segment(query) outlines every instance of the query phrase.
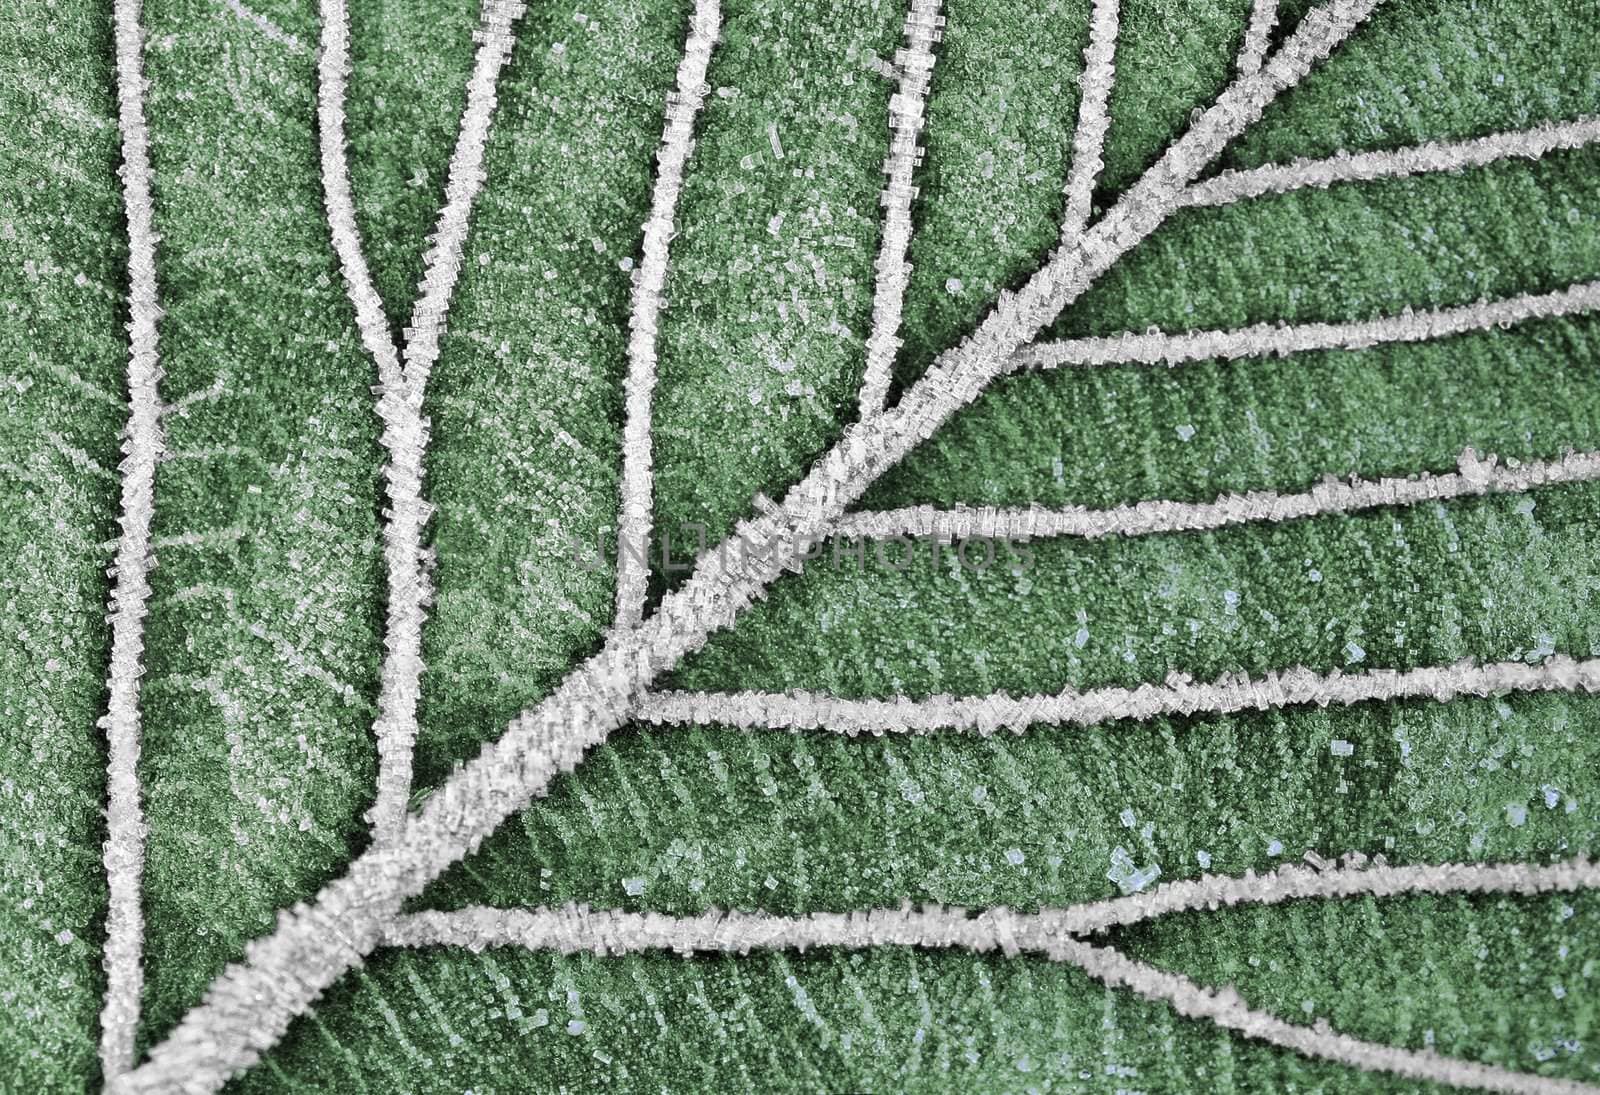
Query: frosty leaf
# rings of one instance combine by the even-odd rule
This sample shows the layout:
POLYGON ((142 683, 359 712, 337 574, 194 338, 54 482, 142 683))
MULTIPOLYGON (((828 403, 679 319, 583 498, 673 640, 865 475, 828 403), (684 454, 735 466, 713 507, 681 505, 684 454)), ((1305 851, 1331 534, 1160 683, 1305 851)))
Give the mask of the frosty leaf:
POLYGON ((1581 1089, 1592 910, 1595 526, 1600 406, 1587 394, 1600 273, 1593 146, 1600 134, 1581 5, 1455 7, 1426 0, 998 5, 566 4, 443 0, 398 22, 381 4, 113 0, 117 68, 66 65, 81 94, 120 104, 128 250, 111 243, 110 133, 48 67, 13 64, 47 167, 4 234, 22 257, 10 469, 23 487, 9 615, 27 650, 7 673, 7 704, 49 701, 11 748, 31 784, 7 783, 7 893, 17 892, 5 1001, 50 1020, 15 1082, 71 1089, 92 1081, 93 946, 105 916, 103 1077, 118 1091, 451 1086, 763 1086, 795 1074, 812 1087, 1113 1086, 1581 1089), (688 577, 625 557, 697 524, 755 554, 704 553, 688 577), (1027 532, 1026 566, 1007 545, 967 563, 974 529, 1027 532), (109 680, 108 763, 87 730, 99 681, 109 680), (91 867, 106 766, 108 902, 91 867), (115 300, 131 284, 127 393, 117 361, 115 300), (918 529, 962 541, 944 548, 887 540, 918 529), (1302 939, 1320 939, 1328 958, 1285 962, 1302 939), (77 563, 45 573, 42 552, 58 542, 77 563), (619 561, 576 557, 609 534, 619 561), (128 459, 111 471, 128 395, 128 459), (853 567, 838 532, 868 537, 853 567), (108 140, 63 141, 68 121, 108 140))

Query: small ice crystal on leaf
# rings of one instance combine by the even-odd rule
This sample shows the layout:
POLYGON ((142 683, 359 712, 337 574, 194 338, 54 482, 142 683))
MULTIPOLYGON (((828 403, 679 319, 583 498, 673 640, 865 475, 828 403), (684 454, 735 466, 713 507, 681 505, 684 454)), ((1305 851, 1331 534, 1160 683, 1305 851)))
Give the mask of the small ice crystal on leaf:
POLYGON ((1119 845, 1111 851, 1111 870, 1106 874, 1107 879, 1117 884, 1122 893, 1129 894, 1143 890, 1160 877, 1160 868, 1155 863, 1143 868, 1136 867, 1128 850, 1119 845))

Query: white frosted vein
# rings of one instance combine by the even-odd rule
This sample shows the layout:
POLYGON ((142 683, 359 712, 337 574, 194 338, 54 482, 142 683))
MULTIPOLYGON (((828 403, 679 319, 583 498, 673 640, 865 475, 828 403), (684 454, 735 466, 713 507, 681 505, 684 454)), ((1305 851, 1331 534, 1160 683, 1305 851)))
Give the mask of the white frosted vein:
POLYGON ((121 530, 114 563, 115 584, 110 603, 112 643, 107 683, 109 707, 100 721, 108 740, 107 838, 103 847, 109 898, 103 961, 107 979, 100 1033, 100 1055, 105 1076, 115 1078, 131 1068, 140 1014, 143 935, 141 891, 146 831, 137 769, 141 746, 140 682, 144 644, 143 623, 150 594, 149 573, 155 564, 151 540, 155 472, 163 448, 157 325, 161 314, 158 298, 149 137, 145 119, 140 0, 114 0, 116 77, 123 162, 120 168, 129 241, 130 348, 127 371, 129 413, 121 465, 121 530))
POLYGON ((883 210, 870 333, 866 345, 864 377, 859 395, 860 418, 865 419, 881 411, 885 405, 895 357, 902 343, 899 333, 911 268, 907 255, 912 234, 911 208, 917 192, 913 183, 914 171, 923 154, 918 144, 925 121, 926 101, 936 59, 935 48, 943 22, 940 0, 911 0, 904 23, 904 45, 894 57, 898 86, 888 103, 889 149, 883 171, 887 179, 879 202, 883 210))
POLYGON ((521 0, 483 0, 480 29, 475 34, 478 45, 457 140, 448 167, 445 201, 424 257, 424 273, 409 325, 404 332, 404 365, 406 380, 419 401, 438 351, 460 270, 473 206, 485 179, 484 162, 499 76, 515 45, 514 26, 526 10, 521 0))
MULTIPOLYGON (((569 954, 584 953, 617 956, 661 950, 686 956, 698 953, 748 954, 754 951, 826 947, 861 948, 901 945, 986 951, 999 947, 995 923, 1003 918, 993 913, 970 917, 964 910, 935 907, 874 910, 845 913, 817 913, 794 917, 720 910, 685 917, 568 905, 551 908, 507 909, 479 906, 448 912, 423 912, 397 918, 385 932, 384 945, 413 947, 436 945, 460 946, 476 952, 490 947, 511 946, 569 954)), ((1046 927, 1039 922, 1040 938, 1046 927)))
POLYGON ((1478 664, 1471 661, 1412 669, 1320 672, 1298 667, 1262 675, 1228 674, 1206 684, 1174 672, 1162 683, 1015 697, 1003 692, 979 696, 936 695, 925 698, 851 699, 803 690, 782 693, 662 691, 650 694, 636 707, 636 718, 655 724, 683 724, 794 731, 825 730, 849 735, 924 734, 956 731, 988 736, 1004 731, 1019 733, 1040 725, 1090 727, 1121 720, 1144 720, 1165 716, 1215 715, 1303 706, 1347 706, 1366 702, 1429 698, 1443 703, 1459 696, 1487 697, 1516 692, 1600 692, 1600 660, 1553 656, 1537 666, 1515 661, 1478 664))
POLYGON ((1504 132, 1457 142, 1431 142, 1394 150, 1359 153, 1341 153, 1327 159, 1300 159, 1291 163, 1225 172, 1188 188, 1182 204, 1194 207, 1214 207, 1271 194, 1278 194, 1309 187, 1325 188, 1341 182, 1366 181, 1462 170, 1513 158, 1537 160, 1552 152, 1580 148, 1600 141, 1600 118, 1585 116, 1570 121, 1546 123, 1524 130, 1504 132))
POLYGON ((1312 11, 1259 75, 1238 80, 1110 211, 1073 246, 1060 249, 1018 294, 1006 294, 979 330, 939 360, 894 408, 851 426, 779 504, 761 502, 759 517, 741 523, 730 541, 703 555, 693 574, 635 629, 613 632, 599 652, 573 670, 543 701, 525 711, 406 820, 398 840, 369 848, 310 902, 282 912, 273 931, 248 945, 245 958, 216 977, 202 1003, 189 1011, 140 1067, 117 1083, 118 1091, 215 1092, 232 1074, 253 1064, 334 981, 379 943, 383 927, 406 902, 564 773, 625 720, 632 704, 654 680, 732 621, 781 574, 797 565, 798 543, 820 536, 867 487, 1002 372, 1010 356, 1170 215, 1183 188, 1280 93, 1297 83, 1368 16, 1380 0, 1330 0, 1312 11))
POLYGON ((362 250, 345 156, 344 109, 349 67, 348 15, 345 0, 321 0, 322 30, 318 101, 321 165, 330 230, 364 345, 376 363, 379 378, 377 412, 384 425, 381 440, 389 458, 384 470, 387 497, 384 532, 388 601, 376 736, 379 759, 378 788, 370 815, 378 842, 396 838, 410 800, 422 663, 421 636, 432 591, 423 560, 423 530, 433 511, 421 492, 429 430, 422 403, 459 272, 473 204, 485 176, 482 169, 498 78, 515 42, 511 30, 524 11, 522 3, 484 0, 475 59, 457 141, 449 166, 445 200, 424 261, 424 274, 402 351, 397 352, 362 250))
POLYGON ((1248 75, 1258 72, 1264 62, 1269 46, 1270 36, 1278 18, 1278 0, 1254 0, 1250 17, 1237 61, 1238 72, 1248 75))
POLYGON ((646 599, 648 572, 645 563, 653 518, 652 398, 656 382, 657 336, 677 204, 694 141, 694 125, 709 89, 706 80, 711 54, 720 31, 721 17, 719 0, 696 0, 677 74, 676 90, 668 95, 665 122, 649 216, 644 227, 641 263, 633 284, 625 400, 622 478, 616 561, 615 627, 632 628, 642 617, 646 599))
MULTIPOLYGON (((491 947, 512 946, 570 954, 624 955, 663 950, 684 955, 706 952, 744 953, 774 948, 905 946, 962 946, 980 950, 1007 913, 1002 908, 971 918, 965 910, 934 907, 789 916, 718 910, 687 917, 588 908, 572 904, 554 908, 505 908, 474 906, 452 911, 429 911, 401 916, 385 931, 384 946, 457 946, 478 952, 491 947)), ((1310 900, 1395 897, 1418 894, 1535 896, 1600 888, 1600 865, 1582 857, 1546 865, 1526 863, 1453 863, 1394 866, 1351 852, 1342 866, 1313 856, 1322 868, 1287 864, 1261 874, 1249 870, 1239 876, 1213 875, 1167 883, 1145 892, 1051 908, 1021 917, 1040 936, 1083 935, 1194 911, 1310 900)))
POLYGON ((1249 871, 1239 876, 1203 875, 1196 879, 1165 883, 1148 891, 1040 913, 1062 933, 1083 934, 1142 922, 1177 913, 1249 905, 1271 905, 1290 901, 1372 897, 1379 898, 1419 894, 1441 895, 1490 894, 1529 896, 1600 888, 1600 865, 1582 857, 1547 865, 1523 863, 1456 863, 1394 866, 1354 853, 1345 856, 1345 867, 1309 854, 1314 866, 1287 864, 1261 874, 1249 871))
POLYGON ((1346 1065, 1366 1072, 1383 1073, 1465 1089, 1523 1095, 1598 1095, 1600 1086, 1526 1073, 1465 1059, 1364 1041, 1333 1030, 1325 1019, 1306 1027, 1251 1008, 1232 988, 1214 989, 1196 984, 1188 978, 1132 960, 1119 951, 1064 936, 1048 952, 1053 959, 1072 963, 1111 988, 1126 987, 1150 1000, 1166 1003, 1187 1018, 1206 1020, 1254 1039, 1307 1056, 1346 1065))
POLYGON ((1501 465, 1496 457, 1481 458, 1469 447, 1459 456, 1457 472, 1343 481, 1328 477, 1308 490, 1292 493, 1257 491, 1220 496, 1213 502, 1194 503, 1166 500, 1148 500, 1107 509, 1079 507, 1052 508, 938 507, 925 505, 885 511, 863 511, 846 516, 836 528, 836 536, 865 539, 930 538, 946 543, 975 538, 1017 542, 1046 537, 1096 538, 1207 530, 1258 522, 1273 523, 1366 510, 1384 506, 1403 506, 1489 494, 1517 494, 1548 486, 1600 480, 1600 452, 1571 453, 1555 459, 1501 465))
POLYGON ((1433 311, 1411 312, 1371 320, 1346 323, 1259 324, 1245 328, 1177 333, 1134 333, 1041 343, 1018 352, 1011 363, 1015 370, 1126 364, 1175 365, 1204 360, 1235 359, 1326 350, 1357 350, 1385 344, 1423 342, 1494 328, 1504 328, 1532 320, 1568 316, 1600 310, 1600 281, 1592 281, 1548 293, 1528 294, 1433 311))
POLYGON ((378 367, 377 413, 385 425, 380 439, 389 457, 384 472, 388 504, 385 511, 384 546, 388 592, 385 637, 386 652, 380 672, 379 714, 375 730, 379 764, 375 802, 368 816, 378 841, 392 839, 409 799, 416 698, 421 673, 420 634, 428 593, 421 555, 421 535, 426 516, 420 494, 426 427, 422 417, 420 393, 410 393, 360 242, 345 155, 344 108, 349 62, 348 17, 345 0, 320 0, 321 20, 318 103, 322 179, 333 246, 338 257, 363 343, 378 367))
POLYGON ((372 281, 359 236, 345 153, 345 102, 350 65, 348 15, 345 0, 320 0, 321 38, 318 71, 318 112, 320 167, 332 245, 339 260, 363 344, 376 361, 383 388, 403 391, 398 355, 389 332, 381 300, 372 281))
POLYGON ((1094 0, 1090 20, 1090 37, 1079 82, 1080 96, 1077 124, 1072 149, 1072 158, 1065 190, 1065 209, 1061 233, 1062 242, 1069 242, 1084 231, 1091 217, 1093 192, 1103 167, 1103 150, 1110 125, 1109 102, 1115 79, 1115 46, 1119 28, 1120 0, 1094 0))
MULTIPOLYGON (((469 908, 452 912, 425 912, 398 918, 385 933, 385 944, 410 947, 457 946, 478 953, 494 946, 613 956, 660 951, 686 956, 703 953, 746 955, 758 951, 899 946, 1016 955, 1031 952, 1076 965, 1111 988, 1126 987, 1147 998, 1167 1003, 1179 1012, 1294 1051, 1368 1071, 1394 1074, 1463 1088, 1505 1092, 1594 1092, 1600 1089, 1451 1057, 1358 1040, 1332 1031, 1324 1020, 1313 1026, 1295 1025, 1251 1008, 1232 990, 1214 990, 1074 937, 1067 926, 1087 911, 1118 903, 1106 901, 1024 915, 1001 907, 972 915, 965 910, 938 906, 789 916, 716 910, 690 917, 596 909, 580 905, 529 909, 469 908)), ((1302 881, 1300 870, 1275 872, 1280 886, 1263 900, 1403 893, 1541 893, 1594 887, 1600 876, 1586 860, 1551 867, 1454 865, 1339 871, 1302 881)), ((1238 883, 1244 902, 1255 899, 1249 887, 1264 880, 1248 875, 1241 879, 1208 879, 1163 888, 1175 894, 1182 885, 1214 897, 1214 904, 1175 904, 1163 912, 1226 903, 1238 883)))

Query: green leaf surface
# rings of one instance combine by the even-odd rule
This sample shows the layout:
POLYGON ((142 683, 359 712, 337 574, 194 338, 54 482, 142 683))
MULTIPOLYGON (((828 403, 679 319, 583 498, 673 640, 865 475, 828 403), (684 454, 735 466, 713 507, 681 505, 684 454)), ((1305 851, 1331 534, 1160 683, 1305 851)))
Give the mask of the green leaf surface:
POLYGON ((114 106, 108 95, 110 26, 86 5, 70 4, 0 17, 0 263, 0 552, 8 563, 0 574, 0 1003, 9 1019, 0 1024, 0 1089, 69 1092, 96 1077, 96 1023, 104 980, 98 960, 107 887, 100 859, 105 752, 99 728, 109 647, 105 542, 116 537, 126 311, 119 301, 128 254, 114 172, 119 155, 114 106))
POLYGON ((713 90, 698 124, 699 139, 686 176, 661 335, 660 395, 654 415, 658 489, 657 518, 667 530, 686 522, 704 523, 711 543, 726 536, 758 491, 777 496, 835 439, 841 420, 853 417, 871 300, 889 85, 868 63, 893 53, 904 15, 893 4, 861 2, 752 0, 724 4, 722 37, 708 77, 713 90))
POLYGON ((426 634, 417 782, 428 787, 502 731, 508 720, 559 681, 609 624, 614 585, 609 560, 592 568, 575 565, 573 541, 592 548, 616 523, 630 274, 648 209, 652 162, 664 101, 681 44, 681 13, 670 4, 572 3, 534 6, 520 24, 517 48, 503 74, 480 194, 450 323, 427 396, 434 432, 425 491, 440 511, 431 527, 438 593, 426 634))
MULTIPOLYGON (((319 7, 310 0, 144 0, 143 58, 154 182, 164 434, 141 697, 145 845, 142 1051, 162 1041, 227 964, 368 848, 386 603, 382 421, 326 215, 317 125, 319 7)), ((1163 883, 1360 852, 1398 864, 1554 862, 1600 851, 1600 698, 1561 692, 1180 716, 994 735, 870 736, 628 724, 412 903, 418 909, 564 904, 680 915, 727 907, 789 915, 927 903, 1033 910, 1116 895, 1126 861, 1163 883)), ((611 637, 614 559, 582 566, 574 547, 616 541, 631 310, 666 112, 689 25, 688 0, 530 2, 503 73, 447 326, 425 395, 428 603, 414 789, 420 802, 611 637)), ((780 581, 657 685, 877 698, 1044 693, 1306 667, 1326 673, 1600 654, 1600 485, 1573 486, 1139 539, 1038 540, 979 569, 926 544, 834 551, 780 581)), ((1430 1086, 1275 1049, 1044 959, 897 947, 683 957, 382 948, 337 983, 234 1087, 254 1091, 788 1090, 1425 1091, 1430 1086)), ((74 1091, 96 1086, 105 920, 105 702, 130 308, 110 0, 60 0, 0 17, 0 554, 0 968, 0 1090, 74 1091)), ((653 408, 654 522, 678 545, 719 540, 858 426, 902 3, 726 0, 670 239, 653 408)), ((1165 365, 1076 366, 1004 377, 871 487, 860 507, 1113 505, 1454 470, 1464 448, 1522 463, 1600 447, 1600 318, 1572 314, 1420 343, 1165 365)), ((1045 339, 1367 319, 1559 289, 1600 277, 1600 153, 1592 146, 1449 173, 1312 188, 1174 215, 1064 311, 1045 339)), ((1359 898, 1181 912, 1095 938, 1286 1020, 1552 1078, 1599 1082, 1600 908, 1593 893, 1359 898)), ((1089 0, 949 0, 920 139, 897 396, 1025 282, 1058 242, 1090 15, 1089 0)), ((1392 0, 1217 160, 1214 171, 1475 137, 1600 113, 1595 0, 1392 0)), ((351 0, 347 154, 361 240, 392 336, 403 340, 443 199, 483 14, 470 0, 351 0)), ((1125 0, 1097 211, 1110 209, 1233 78, 1250 2, 1125 0)), ((683 578, 652 553, 651 607, 683 578)), ((1278 44, 1312 5, 1281 4, 1278 44)))

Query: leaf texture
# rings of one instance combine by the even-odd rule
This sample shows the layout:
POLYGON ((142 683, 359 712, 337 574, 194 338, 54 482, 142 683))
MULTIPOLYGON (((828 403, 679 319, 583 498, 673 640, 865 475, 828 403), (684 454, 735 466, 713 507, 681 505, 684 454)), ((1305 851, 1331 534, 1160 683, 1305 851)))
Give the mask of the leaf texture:
POLYGON ((1190 531, 993 544, 829 537, 837 511, 1109 508, 1307 494, 1331 477, 1488 476, 1600 451, 1600 320, 1582 302, 1435 338, 1440 317, 1600 280, 1600 154, 1588 137, 1443 171, 1434 146, 1600 117, 1592 1, 1347 0, 1083 0, 902 3, 765 0, 588 0, 322 4, 349 22, 343 147, 327 145, 329 28, 305 0, 143 0, 140 84, 116 67, 110 28, 130 0, 60 1, 1 18, 4 209, 0 209, 0 546, 15 562, 0 582, 0 1004, 0 1089, 457 1090, 1421 1090, 1489 1065, 1505 1090, 1592 1090, 1600 905, 1593 891, 1368 895, 1168 912, 1031 954, 929 945, 777 949, 725 939, 696 957, 501 946, 376 946, 404 914, 570 906, 691 918, 723 909, 792 917, 929 904, 1025 915, 1218 875, 1248 881, 1286 865, 1547 864, 1595 856, 1599 702, 1586 675, 1600 647, 1600 483, 1576 481, 1190 531), (153 177, 160 405, 152 566, 137 690, 143 839, 139 1067, 94 1057, 118 917, 105 880, 109 671, 128 410, 131 162, 122 153, 130 95, 143 104, 153 177), (1214 682, 1260 700, 1138 719, 898 735, 910 707, 1214 682), (1548 690, 1341 702, 1338 683, 1480 662, 1545 673, 1548 690), (1231 203, 1183 198, 1191 169, 1213 195, 1251 170, 1355 153, 1392 156, 1383 177, 1276 187, 1231 203), (470 81, 497 24, 513 36, 492 82, 480 181, 460 153, 470 81), (819 540, 804 567, 691 558, 732 534, 776 538, 794 528, 819 540), (761 704, 887 700, 884 725, 792 731, 761 704), (1422 325, 1418 337, 1284 353, 1303 326, 1384 320, 1422 325), (754 726, 656 725, 648 689, 742 705, 754 726), (437 362, 414 365, 415 303, 444 280, 437 362), (1245 347, 1227 359, 1136 350, 1191 331, 1245 347), (1266 1023, 1345 1041, 1332 1060, 1262 1041, 1266 1023), (1286 59, 1347 18, 1360 25, 1302 80, 1286 59), (642 624, 623 605, 628 550, 648 551, 642 624), (1191 152, 1272 97, 1261 118, 1205 166, 1191 152), (1284 671, 1331 682, 1312 704, 1274 698, 1284 671), (397 602, 423 615, 419 669, 392 621, 397 602), (373 795, 386 774, 415 809, 386 826, 373 795), (396 774, 392 728, 415 705, 415 758, 396 774), (347 164, 355 225, 340 225, 328 156, 347 164), (650 539, 621 544, 642 474, 650 539), (681 186, 661 135, 688 118, 681 186), (395 469, 398 441, 426 446, 420 480, 395 469), (1265 12, 1265 77, 1241 51, 1265 12), (715 30, 702 88, 684 51, 715 30), (392 532, 413 487, 415 551, 392 532), (1228 1031, 1217 1008, 1249 1007, 1253 1032, 1228 1031), (1133 992, 1084 949, 1142 972, 1133 992), (1414 1071, 1371 1064, 1396 1049, 1414 1071))
POLYGON ((85 4, 64 4, 0 18, 0 77, 8 91, 0 100, 0 381, 0 548, 9 562, 0 578, 0 906, 0 1001, 13 1020, 0 1024, 0 1089, 65 1091, 86 1086, 97 1075, 96 1024, 104 984, 98 949, 107 891, 100 855, 106 787, 104 739, 95 724, 103 709, 110 631, 105 622, 106 580, 116 528, 127 314, 119 299, 128 254, 114 172, 118 154, 114 101, 108 93, 111 67, 109 25, 85 4))

